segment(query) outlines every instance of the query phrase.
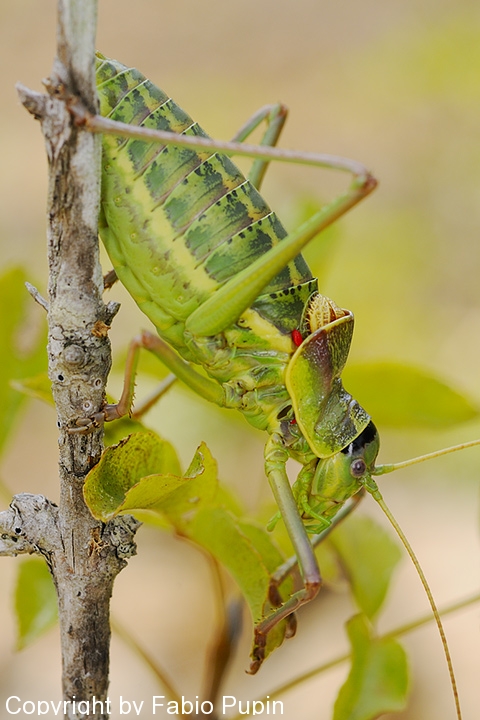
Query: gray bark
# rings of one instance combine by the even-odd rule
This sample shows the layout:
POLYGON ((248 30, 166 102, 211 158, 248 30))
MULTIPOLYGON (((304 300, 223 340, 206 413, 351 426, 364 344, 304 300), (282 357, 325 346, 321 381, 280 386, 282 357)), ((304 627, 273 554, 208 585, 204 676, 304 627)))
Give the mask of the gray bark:
MULTIPOLYGON (((73 103, 80 104, 92 113, 96 110, 94 60, 96 0, 60 0, 57 57, 47 85, 48 96, 19 87, 20 98, 27 109, 41 122, 49 163, 48 225, 47 229, 49 272, 48 305, 49 338, 48 343, 49 374, 56 404, 59 433, 60 504, 56 506, 43 497, 25 494, 15 496, 8 510, 0 514, 0 554, 39 553, 47 561, 57 590, 60 621, 64 700, 105 700, 107 696, 110 640, 109 603, 115 577, 135 552, 134 535, 139 523, 129 516, 104 524, 92 517, 82 497, 85 475, 99 460, 103 447, 103 431, 100 427, 87 434, 70 433, 78 419, 88 417, 101 409, 105 399, 105 385, 111 362, 108 329, 118 306, 102 302, 103 279, 98 259, 97 225, 99 202, 101 145, 99 136, 78 129, 68 108, 73 103)), ((97 710, 87 716, 96 720, 105 720, 109 713, 97 703, 97 710)), ((68 705, 64 718, 73 718, 73 705, 68 705)))

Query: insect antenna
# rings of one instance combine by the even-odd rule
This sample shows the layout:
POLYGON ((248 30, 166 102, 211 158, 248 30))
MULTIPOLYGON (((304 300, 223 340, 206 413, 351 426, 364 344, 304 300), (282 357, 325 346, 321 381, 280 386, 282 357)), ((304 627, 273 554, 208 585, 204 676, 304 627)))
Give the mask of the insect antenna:
POLYGON ((411 559, 423 586, 429 601, 442 643, 450 678, 450 682, 454 698, 456 710, 457 720, 462 720, 458 690, 451 656, 442 622, 432 593, 424 573, 416 556, 410 544, 398 523, 386 504, 382 496, 378 490, 370 490, 367 485, 367 488, 377 502, 395 530, 411 559))
POLYGON ((480 445, 480 439, 477 439, 452 446, 403 461, 391 464, 384 464, 376 466, 372 473, 372 475, 378 476, 414 465, 426 461, 455 452, 480 445))
MULTIPOLYGON (((436 604, 424 573, 416 556, 409 542, 395 518, 386 504, 373 477, 367 477, 364 483, 367 490, 377 502, 393 527, 409 555, 421 581, 429 601, 442 643, 449 673, 456 710, 457 720, 462 719, 458 690, 451 656, 442 622, 436 604)), ((371 474, 376 476, 384 474, 432 459, 468 448, 480 445, 480 438, 472 441, 453 446, 397 463, 380 465, 376 467, 371 474)))

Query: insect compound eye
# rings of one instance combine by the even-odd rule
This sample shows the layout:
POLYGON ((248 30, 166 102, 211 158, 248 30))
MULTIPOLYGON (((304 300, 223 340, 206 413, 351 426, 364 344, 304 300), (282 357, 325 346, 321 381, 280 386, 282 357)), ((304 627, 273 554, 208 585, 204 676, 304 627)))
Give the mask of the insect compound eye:
POLYGON ((365 461, 362 459, 356 459, 351 463, 350 467, 350 471, 351 475, 355 478, 361 478, 365 474, 367 469, 365 461))

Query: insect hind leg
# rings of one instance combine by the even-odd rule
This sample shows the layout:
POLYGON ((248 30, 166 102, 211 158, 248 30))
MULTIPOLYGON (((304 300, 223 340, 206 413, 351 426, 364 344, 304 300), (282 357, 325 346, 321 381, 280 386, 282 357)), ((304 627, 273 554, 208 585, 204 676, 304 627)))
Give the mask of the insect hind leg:
MULTIPOLYGON (((276 146, 287 118, 288 112, 288 107, 280 103, 265 106, 258 110, 240 129, 232 139, 235 142, 244 142, 259 125, 265 120, 267 124, 267 127, 261 140, 259 145, 272 147, 276 146)), ((253 162, 252 167, 248 176, 248 180, 259 190, 262 183, 270 161, 258 159, 253 162)))

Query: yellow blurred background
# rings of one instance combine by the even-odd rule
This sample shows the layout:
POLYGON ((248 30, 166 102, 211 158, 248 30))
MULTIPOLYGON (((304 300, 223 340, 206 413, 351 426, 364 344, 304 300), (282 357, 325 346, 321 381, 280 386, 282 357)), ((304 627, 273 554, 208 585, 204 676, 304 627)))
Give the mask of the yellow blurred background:
MULTIPOLYGON (((377 192, 340 223, 339 240, 326 268, 320 268, 325 293, 355 312, 356 326, 351 361, 390 359, 425 367, 480 403, 479 365, 480 345, 480 5, 473 0, 405 0, 401 2, 301 0, 209 0, 155 1, 100 0, 97 46, 104 54, 136 67, 173 96, 212 136, 227 139, 263 104, 282 100, 291 110, 281 143, 285 147, 344 155, 364 162, 381 181, 377 192)), ((40 129, 20 106, 14 88, 16 80, 39 91, 53 64, 56 4, 51 0, 2 0, 0 4, 0 251, 2 268, 21 263, 44 293, 46 284, 45 229, 46 163, 40 129)), ((112 610, 166 668, 187 698, 199 693, 205 653, 213 631, 213 608, 208 565, 194 548, 147 528, 139 531, 139 554, 117 580, 112 610)), ((478 495, 479 449, 384 479, 384 495, 417 552, 440 607, 466 596, 479 588, 478 495)), ((262 465, 263 438, 240 419, 209 407, 179 387, 155 411, 152 421, 176 446, 186 466, 200 440, 206 440, 219 463, 221 475, 250 507, 270 499, 262 465)), ((248 639, 242 644, 225 686, 225 693, 253 699, 346 649, 343 622, 352 611, 347 597, 327 593, 301 614, 298 635, 270 659, 257 677, 246 677, 248 639)), ((0 560, 0 697, 16 694, 25 699, 60 699, 58 636, 54 631, 20 654, 13 653, 15 629, 11 605, 17 559, 0 560)), ((57 500, 55 417, 51 409, 33 402, 1 466, 0 473, 13 492, 39 492, 57 500)), ((405 638, 414 674, 410 709, 396 716, 405 720, 449 720, 455 716, 441 644, 432 625, 405 638)), ((478 717, 480 657, 479 606, 445 619, 466 719, 478 717)), ((346 185, 337 174, 289 166, 271 168, 263 193, 287 224, 294 222, 295 204, 302 197, 326 199, 346 185)), ((382 431, 382 460, 391 462, 480 435, 480 424, 471 423, 448 432, 382 431)), ((331 717, 331 705, 347 669, 342 667, 284 695, 286 719, 321 720, 331 717)), ((143 698, 162 693, 153 676, 121 641, 113 637, 111 697, 143 698)), ((380 626, 386 631, 427 612, 427 602, 408 559, 403 561, 380 626)), ((111 338, 119 352, 137 329, 148 324, 119 287, 109 295, 123 303, 114 325, 111 338)), ((382 521, 371 500, 366 510, 382 521)), ((112 377, 112 390, 119 389, 119 377, 112 377)), ((308 249, 309 260, 315 265, 315 249, 308 249)), ((8 718, 1 702, 0 719, 8 718)))

